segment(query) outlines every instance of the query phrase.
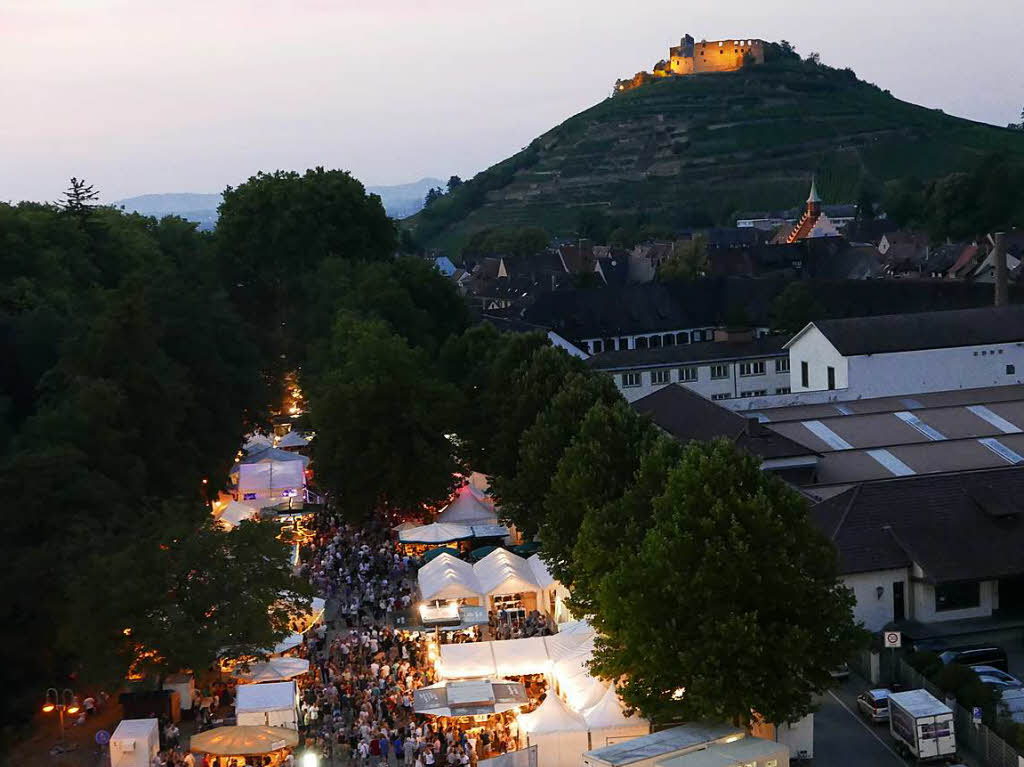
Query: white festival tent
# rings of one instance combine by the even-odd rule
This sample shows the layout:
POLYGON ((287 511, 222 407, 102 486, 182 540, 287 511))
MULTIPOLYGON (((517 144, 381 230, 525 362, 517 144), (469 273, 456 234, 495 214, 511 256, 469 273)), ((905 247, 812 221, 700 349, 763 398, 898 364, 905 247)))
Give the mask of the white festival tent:
POLYGON ((274 447, 267 447, 263 448, 259 448, 241 458, 233 468, 231 473, 237 473, 238 464, 263 463, 273 461, 286 462, 293 461, 302 463, 304 467, 308 466, 310 461, 309 457, 296 453, 274 447))
POLYGON ((589 750, 588 727, 582 716, 570 710, 556 694, 549 693, 539 707, 532 712, 520 716, 518 720, 520 731, 525 734, 528 746, 538 745, 538 767, 579 767, 581 754, 589 750))
POLYGON ((451 523, 467 525, 497 525, 497 514, 491 505, 480 502, 475 495, 470 485, 466 485, 458 490, 455 500, 440 512, 436 520, 439 523, 451 523))
POLYGON ((289 680, 297 676, 307 673, 309 669, 309 661, 301 658, 283 657, 277 657, 263 663, 252 663, 247 670, 238 672, 237 677, 247 683, 258 683, 275 682, 289 680))
POLYGON ((298 719, 298 690, 295 681, 285 681, 272 683, 239 685, 236 689, 235 711, 238 725, 260 725, 282 727, 297 729, 298 719))
POLYGON ((258 513, 257 509, 253 506, 236 501, 230 501, 221 512, 217 518, 218 523, 222 526, 228 529, 232 529, 236 527, 244 520, 256 517, 258 513))
POLYGON ((281 498, 302 496, 305 486, 305 478, 302 461, 270 461, 239 465, 238 493, 243 502, 251 500, 259 503, 267 502, 271 505, 280 502, 281 498))
POLYGON ((420 593, 424 601, 481 598, 481 590, 472 565, 447 553, 442 553, 419 569, 417 575, 420 593))
POLYGON ((434 523, 399 531, 399 542, 406 544, 418 544, 435 545, 471 539, 473 535, 472 527, 456 524, 434 523))
POLYGON ((527 592, 536 592, 541 590, 533 571, 525 559, 502 548, 497 548, 474 565, 474 570, 483 592, 487 596, 503 595, 527 592))
POLYGON ((592 707, 582 712, 583 717, 591 733, 591 749, 597 749, 625 739, 649 734, 650 730, 649 722, 636 714, 628 717, 613 685, 609 685, 601 699, 592 707))

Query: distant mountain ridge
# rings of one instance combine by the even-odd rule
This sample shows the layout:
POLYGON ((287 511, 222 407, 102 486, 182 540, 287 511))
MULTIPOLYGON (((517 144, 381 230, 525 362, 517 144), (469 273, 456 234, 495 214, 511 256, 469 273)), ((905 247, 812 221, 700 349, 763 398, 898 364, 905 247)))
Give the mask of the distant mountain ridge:
MULTIPOLYGON (((136 196, 116 201, 112 204, 127 211, 155 217, 174 215, 199 223, 201 229, 214 229, 217 219, 217 210, 222 198, 222 194, 194 193, 156 193, 136 196)), ((386 211, 393 218, 404 218, 414 214, 421 209, 428 190, 434 187, 443 187, 444 183, 439 179, 427 177, 417 181, 398 185, 367 186, 366 191, 380 196, 386 211)))

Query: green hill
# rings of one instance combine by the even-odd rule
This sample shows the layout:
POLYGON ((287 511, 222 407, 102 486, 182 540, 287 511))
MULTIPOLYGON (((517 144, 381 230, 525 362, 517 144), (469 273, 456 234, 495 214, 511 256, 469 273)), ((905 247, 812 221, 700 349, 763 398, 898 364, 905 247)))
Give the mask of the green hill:
POLYGON ((494 226, 542 226, 557 236, 575 232, 583 209, 596 208, 614 215, 643 211, 653 223, 677 228, 711 222, 724 223, 740 210, 776 210, 802 204, 813 172, 826 203, 854 202, 863 183, 880 191, 885 181, 907 176, 928 180, 975 167, 984 156, 1000 151, 1015 163, 1024 164, 1024 133, 958 118, 899 100, 874 85, 858 80, 851 70, 839 70, 794 59, 778 59, 738 72, 663 79, 609 98, 535 139, 525 150, 484 171, 410 220, 422 244, 455 250, 475 231, 494 226))

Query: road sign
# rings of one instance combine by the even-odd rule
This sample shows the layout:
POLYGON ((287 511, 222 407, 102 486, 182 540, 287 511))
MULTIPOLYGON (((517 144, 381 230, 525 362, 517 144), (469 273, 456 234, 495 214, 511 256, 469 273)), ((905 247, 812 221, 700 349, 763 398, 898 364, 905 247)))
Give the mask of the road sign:
POLYGON ((95 740, 97 744, 101 745, 105 745, 109 742, 111 737, 110 733, 106 731, 101 729, 95 733, 95 740))
POLYGON ((902 645, 901 631, 886 631, 884 634, 884 648, 900 648, 902 645))
POLYGON ((975 725, 980 725, 982 722, 982 711, 981 707, 973 707, 972 712, 972 720, 975 725))

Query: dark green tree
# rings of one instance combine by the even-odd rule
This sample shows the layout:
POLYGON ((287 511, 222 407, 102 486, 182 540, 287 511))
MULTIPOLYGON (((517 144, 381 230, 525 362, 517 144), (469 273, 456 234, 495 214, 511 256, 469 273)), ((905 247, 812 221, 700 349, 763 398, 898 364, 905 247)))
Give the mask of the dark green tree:
POLYGON ((690 443, 678 464, 670 470, 664 491, 653 500, 651 521, 633 556, 622 554, 598 586, 594 624, 601 634, 592 668, 604 678, 625 680, 619 689, 625 701, 652 718, 675 716, 747 723, 754 711, 773 723, 792 721, 811 711, 814 695, 833 684, 829 673, 867 639, 852 621, 853 596, 839 581, 834 547, 810 524, 807 501, 780 479, 762 471, 758 460, 739 451, 731 442, 720 440, 710 443, 690 443))
POLYGON ((565 585, 572 587, 575 575, 572 557, 581 525, 588 513, 622 496, 630 484, 642 460, 658 433, 657 428, 622 399, 612 404, 594 403, 584 418, 577 433, 559 461, 544 502, 544 518, 540 525, 540 538, 543 544, 542 555, 554 575, 565 585))
POLYGON ((460 177, 456 175, 452 175, 447 182, 446 186, 449 193, 453 191, 458 187, 462 185, 463 181, 460 177))
POLYGON ((92 185, 88 185, 85 181, 72 177, 68 188, 64 193, 64 200, 61 207, 66 212, 79 217, 87 217, 96 204, 99 194, 92 185))
POLYGON ((824 319, 826 315, 824 309, 817 300, 809 283, 805 282, 792 282, 773 300, 771 309, 772 325, 773 329, 784 332, 795 333, 802 329, 809 322, 816 319, 824 319))
POLYGON ((318 364, 319 373, 307 383, 313 423, 318 433, 313 450, 318 474, 344 514, 357 519, 378 511, 419 509, 422 504, 440 503, 450 494, 459 465, 455 457, 456 449, 449 436, 459 398, 456 389, 432 374, 428 356, 414 349, 379 320, 366 320, 342 311, 334 326, 327 361, 318 364))
POLYGON ((500 504, 502 513, 525 536, 531 538, 536 535, 545 516, 544 501, 550 489, 554 468, 578 431, 585 415, 593 405, 599 402, 610 404, 620 400, 621 396, 610 378, 588 372, 570 372, 561 387, 531 425, 521 434, 516 471, 511 475, 498 475, 492 478, 491 491, 500 504))
POLYGON ((244 317, 254 325, 273 359, 295 353, 305 339, 298 339, 292 326, 301 310, 303 282, 327 259, 333 257, 356 261, 375 261, 392 259, 398 242, 395 224, 387 215, 377 195, 367 195, 362 184, 345 171, 317 168, 300 175, 294 172, 259 173, 237 187, 226 188, 220 208, 216 236, 224 282, 244 317))

